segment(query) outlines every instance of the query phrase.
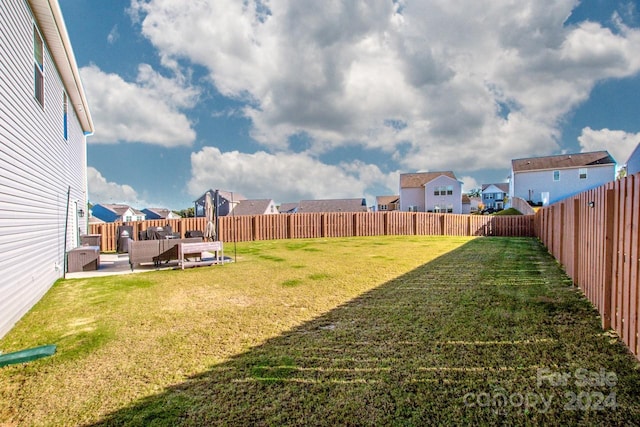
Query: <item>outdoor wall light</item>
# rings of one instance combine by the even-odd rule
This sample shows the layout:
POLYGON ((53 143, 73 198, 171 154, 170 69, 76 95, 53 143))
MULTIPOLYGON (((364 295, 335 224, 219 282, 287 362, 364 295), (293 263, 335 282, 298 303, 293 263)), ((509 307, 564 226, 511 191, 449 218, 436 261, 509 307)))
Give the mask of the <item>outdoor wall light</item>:
POLYGON ((81 218, 85 217, 84 216, 84 211, 81 207, 78 211, 78 216, 81 218))
POLYGON ((594 208, 595 207, 595 203, 594 201, 590 201, 589 203, 588 201, 588 205, 590 208, 594 208))

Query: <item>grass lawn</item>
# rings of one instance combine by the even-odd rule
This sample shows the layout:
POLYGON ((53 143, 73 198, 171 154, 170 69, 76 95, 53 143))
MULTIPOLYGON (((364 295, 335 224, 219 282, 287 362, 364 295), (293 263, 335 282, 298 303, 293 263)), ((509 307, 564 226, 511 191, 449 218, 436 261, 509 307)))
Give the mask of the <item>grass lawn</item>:
POLYGON ((0 342, 3 353, 44 344, 58 344, 58 352, 50 358, 0 369, 0 425, 387 425, 476 424, 629 425, 640 421, 640 371, 638 363, 615 337, 600 330, 597 314, 536 240, 525 238, 487 238, 397 236, 338 239, 312 239, 238 243, 236 263, 178 271, 160 271, 133 275, 59 281, 38 305, 0 342))

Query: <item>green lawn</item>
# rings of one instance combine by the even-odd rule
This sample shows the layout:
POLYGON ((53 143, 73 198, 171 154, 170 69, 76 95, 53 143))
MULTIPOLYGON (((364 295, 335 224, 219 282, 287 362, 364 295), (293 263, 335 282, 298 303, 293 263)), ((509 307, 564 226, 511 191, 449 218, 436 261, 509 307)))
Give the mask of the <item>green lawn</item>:
MULTIPOLYGON (((312 239, 238 243, 237 263, 179 271, 160 271, 127 276, 59 281, 32 311, 0 343, 3 352, 45 344, 58 344, 58 352, 53 357, 0 369, 0 425, 317 425, 534 424, 573 425, 628 425, 640 420, 640 370, 637 362, 616 338, 600 330, 597 314, 563 274, 556 263, 534 239, 398 236, 337 239, 312 239)), ((225 254, 233 253, 232 245, 226 245, 225 254)))

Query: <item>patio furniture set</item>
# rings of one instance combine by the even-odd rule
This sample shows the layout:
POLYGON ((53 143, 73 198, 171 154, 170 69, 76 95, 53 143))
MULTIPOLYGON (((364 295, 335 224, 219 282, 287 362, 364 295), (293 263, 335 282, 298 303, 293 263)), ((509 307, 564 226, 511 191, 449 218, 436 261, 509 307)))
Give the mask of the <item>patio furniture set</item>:
MULTIPOLYGON (((171 261, 178 261, 178 265, 183 269, 186 267, 208 265, 223 263, 224 259, 222 242, 216 241, 203 241, 202 232, 198 231, 189 232, 185 235, 194 237, 180 238, 179 233, 174 233, 165 229, 146 231, 139 233, 140 240, 134 240, 129 237, 125 239, 118 233, 118 247, 124 252, 128 252, 129 261, 131 272, 137 266, 146 263, 153 263, 156 268, 171 261)), ((100 241, 101 235, 81 235, 81 245, 67 252, 67 272, 76 272, 96 270, 100 269, 100 241)), ((132 233, 127 230, 129 235, 132 233)))

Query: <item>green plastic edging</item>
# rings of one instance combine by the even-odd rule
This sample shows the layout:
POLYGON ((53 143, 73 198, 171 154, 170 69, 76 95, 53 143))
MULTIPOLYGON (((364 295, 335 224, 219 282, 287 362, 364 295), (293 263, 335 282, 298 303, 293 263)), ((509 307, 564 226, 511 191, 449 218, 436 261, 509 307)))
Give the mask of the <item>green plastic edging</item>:
POLYGON ((54 354, 56 350, 56 345, 45 345, 43 346, 27 349, 5 354, 0 354, 0 367, 2 367, 13 364, 29 362, 41 358, 50 356, 54 354))

